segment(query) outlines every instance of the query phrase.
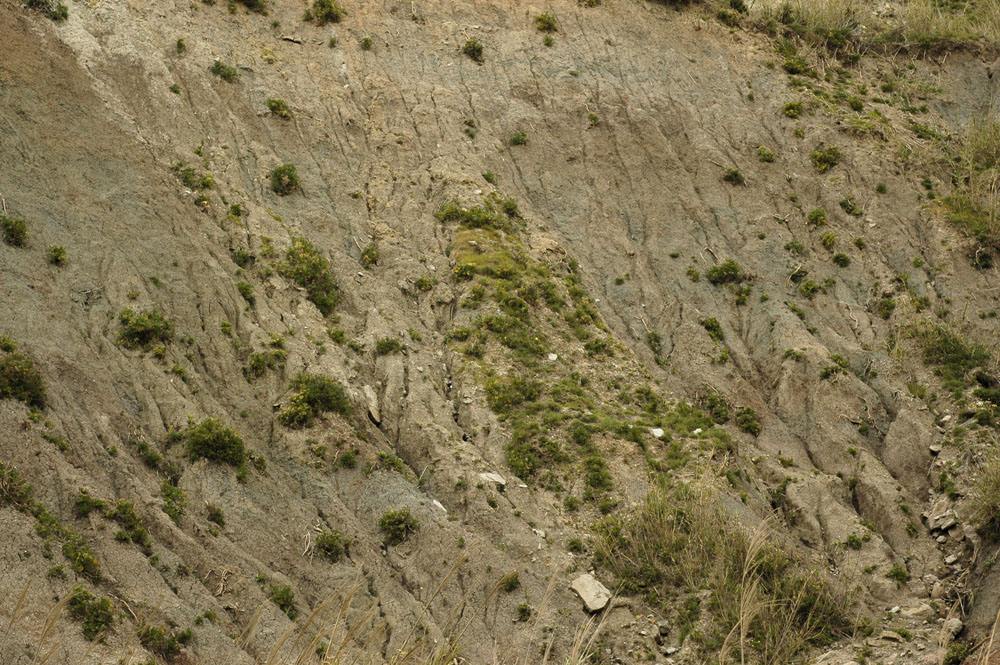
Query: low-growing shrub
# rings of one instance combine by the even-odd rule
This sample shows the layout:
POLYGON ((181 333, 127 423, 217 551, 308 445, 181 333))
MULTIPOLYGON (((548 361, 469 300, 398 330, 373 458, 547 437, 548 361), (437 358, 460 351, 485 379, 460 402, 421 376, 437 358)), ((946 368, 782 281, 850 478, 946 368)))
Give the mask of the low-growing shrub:
POLYGON ((80 623, 84 637, 89 641, 95 641, 107 632, 114 622, 114 612, 111 600, 106 597, 99 598, 82 587, 76 587, 71 594, 67 606, 71 618, 80 623))
POLYGON ((266 105, 270 113, 282 119, 287 120, 291 118, 291 110, 285 100, 278 98, 270 98, 266 100, 266 105))
POLYGON ((345 390, 341 384, 325 376, 307 373, 301 373, 292 380, 290 388, 294 391, 287 404, 279 414, 279 420, 288 427, 300 428, 309 426, 315 418, 324 413, 331 412, 346 414, 350 411, 350 403, 345 390))
POLYGON ((831 146, 825 147, 821 144, 811 152, 810 159, 813 165, 819 173, 826 173, 836 166, 840 161, 842 157, 840 150, 835 146, 831 146))
POLYGON ((60 266, 65 264, 67 257, 67 253, 64 247, 55 245, 48 247, 46 254, 47 260, 51 265, 60 266))
POLYGON ((375 355, 380 356, 401 353, 403 349, 403 344, 399 339, 392 337, 385 337, 377 340, 375 346, 375 355))
POLYGON ((542 32, 550 33, 558 31, 558 23, 555 14, 551 12, 545 12, 535 17, 535 25, 537 29, 542 32))
POLYGON ((748 278, 744 273, 741 266, 734 259, 729 259, 708 269, 704 274, 710 283, 717 286, 724 284, 736 284, 744 281, 748 278))
POLYGON ((749 407, 742 407, 735 412, 735 422, 738 428, 742 431, 750 434, 755 437, 759 436, 762 428, 759 416, 755 410, 749 407))
POLYGON ((343 534, 335 530, 328 530, 322 532, 317 536, 315 546, 317 551, 325 558, 334 563, 340 561, 348 552, 348 540, 343 534))
POLYGON ((119 343, 128 348, 134 349, 139 348, 148 349, 155 343, 167 343, 173 338, 173 325, 158 308, 144 311, 137 311, 127 307, 119 313, 119 321, 121 328, 119 334, 119 343))
POLYGON ((484 58, 483 55, 484 48, 482 43, 477 38, 472 37, 465 42, 462 48, 462 53, 477 63, 482 63, 484 58))
POLYGON ((223 463, 239 467, 246 463, 246 451, 244 442, 238 433, 214 418, 208 418, 196 424, 190 424, 183 432, 181 436, 186 446, 188 456, 191 460, 204 459, 214 462, 223 463))
POLYGON ((140 642, 144 648, 169 662, 179 655, 183 646, 192 640, 192 633, 190 629, 175 632, 165 626, 145 625, 140 628, 137 634, 140 642))
POLYGON ((385 545, 390 546, 399 544, 405 541, 419 529, 419 523, 407 507, 396 510, 391 510, 384 513, 379 520, 378 525, 383 535, 383 541, 385 545))
POLYGON ((305 238, 298 237, 292 239, 291 244, 286 253, 284 261, 279 265, 279 273, 306 290, 309 299, 324 316, 329 315, 339 301, 339 289, 328 260, 319 252, 318 248, 305 238))
POLYGON ((0 229, 4 242, 9 245, 15 247, 22 247, 26 245, 28 235, 26 222, 22 219, 0 214, 0 229))
POLYGON ((221 60, 215 60, 210 69, 211 73, 224 81, 231 83, 237 81, 240 76, 239 70, 235 67, 222 62, 221 60))
POLYGON ((286 196, 300 189, 300 182, 296 167, 291 164, 283 164, 274 168, 270 173, 270 182, 272 190, 280 196, 286 196))
POLYGON ((20 401, 33 408, 45 409, 47 398, 44 382, 33 361, 29 356, 17 351, 13 351, 0 354, 0 399, 14 399, 20 401))
POLYGON ((336 0, 314 0, 311 8, 307 12, 305 16, 305 20, 312 21, 321 26, 330 23, 338 23, 346 15, 345 11, 336 0))

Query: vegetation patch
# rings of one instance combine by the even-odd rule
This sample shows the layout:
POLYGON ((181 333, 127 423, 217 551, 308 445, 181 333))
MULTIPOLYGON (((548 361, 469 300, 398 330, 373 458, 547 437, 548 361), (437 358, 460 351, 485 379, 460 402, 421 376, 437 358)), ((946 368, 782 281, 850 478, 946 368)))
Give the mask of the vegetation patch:
POLYGON ((407 507, 396 510, 391 510, 384 513, 379 520, 378 525, 383 535, 383 541, 386 546, 398 545, 409 539, 419 528, 419 522, 407 507))
POLYGON ((158 308, 144 311, 137 311, 127 307, 121 311, 118 318, 120 326, 119 337, 119 343, 127 348, 134 349, 139 348, 148 349, 155 343, 164 344, 170 342, 173 336, 173 325, 158 308))
POLYGON ((271 190, 281 196, 285 196, 291 194, 300 189, 300 182, 296 167, 291 164, 283 164, 274 168, 270 173, 271 190))
POLYGON ((293 393, 288 402, 278 415, 279 419, 286 427, 301 428, 309 426, 316 417, 328 412, 347 414, 350 410, 350 403, 345 390, 341 384, 325 376, 307 373, 301 373, 292 380, 290 387, 293 393))
POLYGON ((22 402, 31 408, 44 409, 47 403, 47 396, 44 382, 32 359, 27 355, 17 351, 11 341, 10 351, 0 352, 0 399, 14 399, 22 402))
POLYGON ((292 238, 291 244, 286 253, 284 261, 279 265, 279 273, 307 291, 309 299, 325 317, 332 312, 339 300, 339 288, 328 261, 310 241, 300 237, 292 238))
POLYGON ((27 225, 23 219, 10 216, 0 213, 0 232, 2 232, 3 241, 7 244, 13 247, 23 247, 26 245, 28 236, 27 225))
POLYGON ((606 518, 598 524, 595 561, 614 575, 626 593, 642 594, 654 607, 669 607, 681 600, 681 610, 677 620, 681 641, 689 637, 702 656, 721 651, 718 662, 727 662, 745 648, 768 663, 790 663, 807 650, 852 634, 851 606, 833 590, 821 573, 799 562, 768 541, 765 533, 750 533, 739 526, 731 515, 723 513, 718 501, 688 486, 653 488, 640 507, 627 515, 606 518), (698 595, 707 590, 707 604, 698 595), (741 640, 726 639, 742 633, 741 640))
POLYGON ((189 425, 180 435, 186 446, 188 457, 193 461, 199 459, 240 467, 245 464, 247 456, 244 442, 238 433, 214 418, 208 418, 198 423, 189 425))
POLYGON ((76 587, 70 595, 67 607, 70 617, 81 625, 81 629, 84 636, 88 641, 94 641, 102 638, 111 627, 114 621, 114 612, 112 603, 110 598, 96 596, 82 587, 76 587))

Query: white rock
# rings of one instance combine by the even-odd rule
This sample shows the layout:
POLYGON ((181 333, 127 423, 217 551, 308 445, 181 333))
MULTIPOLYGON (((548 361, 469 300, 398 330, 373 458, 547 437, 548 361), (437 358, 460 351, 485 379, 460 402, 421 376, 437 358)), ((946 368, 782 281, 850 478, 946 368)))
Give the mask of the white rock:
POLYGON ((952 554, 952 555, 947 556, 944 560, 945 564, 949 565, 953 564, 957 562, 959 558, 957 555, 952 554))
POLYGON ((963 624, 961 620, 955 617, 946 620, 942 627, 944 632, 952 638, 956 637, 963 629, 963 624))
POLYGON ((446 509, 440 501, 436 499, 435 498, 432 502, 435 506, 444 512, 447 513, 446 509))
POLYGON ((664 435, 664 430, 661 428, 651 428, 650 433, 653 437, 657 439, 661 439, 664 435))
POLYGON ((702 428, 696 428, 696 429, 692 431, 692 435, 694 435, 696 436, 701 434, 703 430, 702 428))
POLYGON ((559 356, 555 353, 548 353, 547 357, 549 361, 557 361, 559 356))
POLYGON ((590 573, 586 573, 574 579, 571 585, 572 590, 578 594, 583 601, 586 608, 589 612, 596 612, 601 610, 606 607, 611 597, 610 591, 590 573))
POLYGON ((498 490, 503 491, 506 486, 506 481, 504 477, 494 472, 484 472, 479 474, 479 477, 482 481, 495 484, 498 490))
POLYGON ((378 396, 373 388, 369 385, 365 385, 362 390, 366 403, 370 418, 377 424, 381 424, 381 416, 378 396))

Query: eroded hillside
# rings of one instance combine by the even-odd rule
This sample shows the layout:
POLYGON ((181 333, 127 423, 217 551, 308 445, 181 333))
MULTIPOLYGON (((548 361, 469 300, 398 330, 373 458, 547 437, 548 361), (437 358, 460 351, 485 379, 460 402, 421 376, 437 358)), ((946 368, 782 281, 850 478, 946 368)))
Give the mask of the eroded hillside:
POLYGON ((914 2, 855 19, 851 2, 776 7, 611 0, 576 2, 168 2, 105 0, 59 3, 0 1, 0 192, 4 206, 0 267, 0 544, 0 659, 5 663, 790 663, 988 663, 1000 594, 995 562, 1000 526, 997 341, 1000 241, 994 202, 1000 163, 995 42, 989 36, 990 2, 937 7, 939 23, 918 23, 914 2), (588 570, 617 596, 591 617, 570 584, 588 570))

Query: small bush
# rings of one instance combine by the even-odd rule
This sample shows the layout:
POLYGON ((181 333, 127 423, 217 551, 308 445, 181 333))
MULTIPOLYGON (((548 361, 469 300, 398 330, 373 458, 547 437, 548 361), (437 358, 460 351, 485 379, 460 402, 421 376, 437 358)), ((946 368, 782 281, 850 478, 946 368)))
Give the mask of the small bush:
POLYGON ((105 510, 107 506, 107 502, 101 499, 94 497, 85 491, 81 491, 78 495, 74 502, 73 511, 76 518, 81 519, 87 517, 93 512, 101 512, 105 510))
POLYGON ((709 317, 700 321, 701 324, 709 334, 710 338, 720 343, 724 341, 724 333, 718 320, 714 317, 709 317))
POLYGON ((364 268, 369 269, 377 265, 380 258, 380 253, 376 243, 369 243, 363 250, 361 254, 361 263, 364 268))
POLYGON ((119 321, 121 328, 119 335, 119 343, 130 349, 140 348, 147 349, 155 343, 168 343, 173 337, 173 325, 159 310, 135 311, 130 308, 126 308, 119 313, 119 321))
POLYGON ((321 26, 331 23, 338 23, 346 15, 345 11, 336 0, 314 0, 311 10, 307 13, 306 20, 310 20, 321 26))
POLYGON ((64 247, 54 245, 47 248, 47 259, 50 264, 56 266, 62 266, 65 264, 67 257, 67 253, 64 247))
POLYGON ((363 51, 370 51, 373 47, 373 39, 369 36, 364 36, 360 42, 360 46, 363 51))
POLYGON ((715 286, 731 283, 735 284, 745 281, 747 278, 739 264, 732 259, 727 259, 722 263, 714 266, 707 270, 705 275, 709 282, 715 286))
POLYGON ((285 100, 278 98, 270 98, 266 100, 266 105, 270 113, 282 119, 287 120, 291 118, 291 110, 285 100))
POLYGON ((726 170, 723 176, 723 181, 734 185, 741 186, 746 184, 745 176, 736 168, 731 168, 726 170))
POLYGON ((15 247, 24 247, 27 241, 27 224, 23 219, 11 217, 0 213, 0 227, 4 242, 9 245, 15 247))
POLYGON ((516 131, 511 135, 510 140, 510 145, 515 146, 524 146, 527 142, 527 134, 522 131, 516 131))
POLYGON ((346 414, 350 411, 350 403, 345 390, 341 384, 324 376, 306 373, 301 373, 292 380, 290 388, 294 391, 288 403, 279 414, 279 420, 288 427, 301 428, 310 425, 315 418, 324 413, 331 412, 346 414))
POLYGON ((26 355, 19 352, 8 352, 0 357, 0 399, 14 399, 20 401, 33 408, 45 409, 47 398, 44 382, 32 359, 26 355))
POLYGON ((836 166, 840 162, 842 155, 839 149, 835 146, 824 147, 821 145, 814 149, 810 155, 811 162, 819 173, 826 173, 836 166))
POLYGON ((346 537, 338 531, 334 530, 329 530, 323 532, 317 536, 316 543, 316 550, 325 558, 331 562, 339 562, 348 552, 348 541, 346 537))
POLYGON ((294 600, 294 592, 289 585, 271 585, 268 594, 271 601, 275 603, 286 615, 290 619, 296 619, 298 612, 294 600))
POLYGON ((100 578, 100 565, 96 556, 87 544, 82 541, 77 535, 67 539, 62 548, 62 553, 69 563, 72 570, 76 573, 83 576, 92 581, 97 582, 100 578))
POLYGON ((293 238, 284 260, 279 267, 279 274, 292 280, 298 285, 306 290, 309 299, 325 317, 331 313, 339 300, 339 288, 330 268, 329 261, 321 255, 317 247, 304 238, 293 238))
POLYGON ((478 39, 473 37, 468 39, 462 47, 462 53, 474 61, 481 64, 483 61, 483 54, 484 48, 482 43, 478 39))
POLYGON ((926 325, 913 329, 913 333, 922 349, 924 363, 936 367, 936 373, 941 376, 949 387, 960 387, 964 382, 967 374, 972 370, 985 364, 990 358, 988 350, 980 345, 967 342, 946 327, 938 325, 926 325))
POLYGON ((170 661, 180 654, 183 645, 190 641, 192 637, 190 629, 178 632, 173 632, 168 627, 147 625, 140 628, 138 632, 138 638, 144 648, 166 660, 170 661))
POLYGON ((735 412, 735 422, 738 428, 742 431, 750 434, 755 437, 759 436, 762 428, 759 416, 755 410, 749 407, 742 407, 735 412))
POLYGON ((419 529, 419 523, 407 507, 401 509, 388 511, 381 516, 378 523, 379 528, 383 535, 383 541, 385 545, 390 546, 399 544, 405 541, 419 529))
POLYGON ((296 167, 291 164, 283 164, 274 168, 270 173, 270 181, 272 190, 276 193, 282 196, 288 195, 300 189, 300 181, 298 176, 296 167))
POLYGON ((236 81, 240 78, 240 73, 236 67, 226 64, 219 60, 215 60, 210 69, 211 73, 224 81, 231 83, 236 81))
POLYGON ((375 346, 375 355, 380 356, 401 353, 403 349, 402 342, 398 339, 390 337, 377 339, 375 346))
POLYGON ((782 109, 782 113, 787 117, 793 119, 797 119, 802 115, 804 108, 802 102, 794 101, 796 102, 790 102, 785 104, 782 109))
POLYGON ((896 582, 897 586, 901 586, 907 583, 910 579, 910 574, 905 565, 898 563, 894 563, 889 570, 886 575, 887 578, 896 582))
POLYGON ((93 641, 99 638, 110 628, 114 621, 113 605, 108 597, 98 598, 82 587, 76 587, 71 595, 67 606, 71 617, 80 624, 85 638, 89 641, 93 641))
POLYGON ((183 490, 171 483, 168 479, 164 479, 161 484, 161 495, 163 499, 163 510, 171 519, 175 524, 179 524, 181 516, 185 513, 187 500, 183 490))
POLYGON ((505 593, 511 593, 520 587, 519 573, 517 571, 513 571, 502 576, 497 584, 497 588, 505 593))
POLYGON ((549 33, 558 31, 558 24, 556 16, 551 12, 545 12, 535 17, 535 24, 538 31, 549 33))
POLYGON ((833 255, 832 260, 836 266, 844 268, 849 266, 851 262, 849 256, 843 253, 837 253, 833 255))
POLYGON ((26 6, 42 13, 55 22, 60 22, 68 19, 68 8, 63 2, 56 0, 27 0, 26 6))
POLYGON ((244 465, 246 460, 246 452, 244 443, 239 434, 216 419, 208 418, 196 424, 189 425, 182 435, 186 445, 188 456, 191 460, 204 459, 214 462, 223 463, 238 467, 244 465))
POLYGON ((225 527, 225 518, 223 509, 217 505, 211 504, 207 504, 206 508, 207 512, 207 519, 220 527, 225 527))
POLYGON ((821 208, 815 208, 808 213, 807 218, 808 223, 813 226, 824 226, 827 222, 827 214, 825 210, 821 208))
POLYGON ((771 150, 765 146, 762 145, 757 148, 757 153, 759 161, 767 163, 771 163, 775 161, 775 153, 771 150))
POLYGON ((510 377, 498 377, 488 380, 485 387, 488 404, 493 411, 499 414, 509 413, 513 408, 527 402, 534 402, 542 395, 542 384, 537 381, 516 376, 510 377))

